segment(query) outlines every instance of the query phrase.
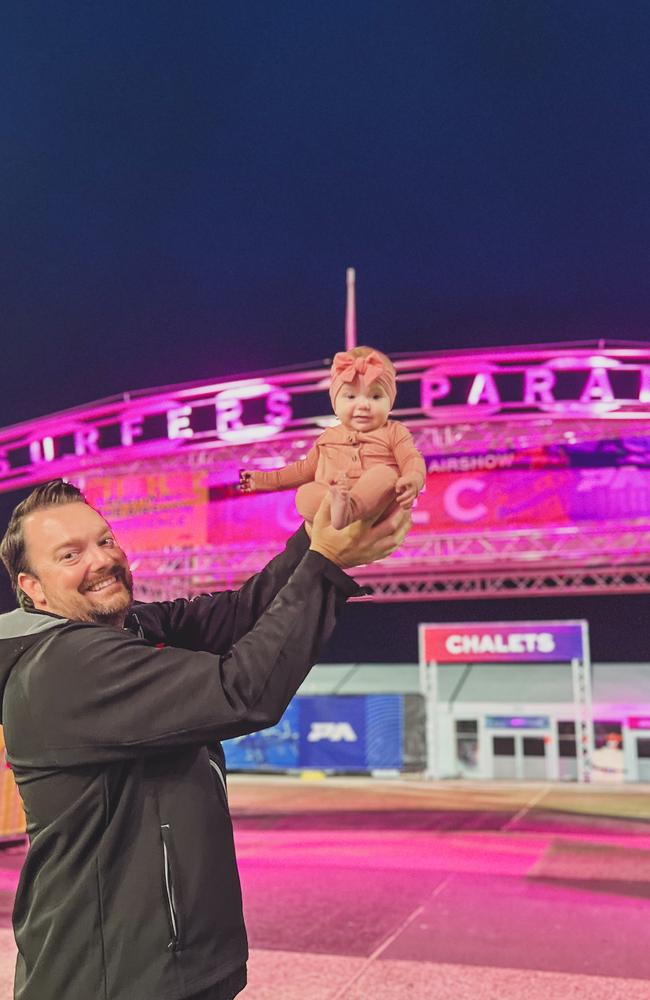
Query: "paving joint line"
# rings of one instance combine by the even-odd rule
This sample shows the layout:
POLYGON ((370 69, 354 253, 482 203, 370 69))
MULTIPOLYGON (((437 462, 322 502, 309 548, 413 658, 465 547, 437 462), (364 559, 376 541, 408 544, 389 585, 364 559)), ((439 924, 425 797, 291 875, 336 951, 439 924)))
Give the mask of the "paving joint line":
POLYGON ((540 802, 552 790, 552 785, 548 784, 543 787, 538 793, 500 828, 499 832, 507 832, 540 802))
MULTIPOLYGON (((399 936, 424 910, 425 902, 419 906, 391 933, 385 939, 366 960, 359 970, 341 987, 328 1000, 343 1000, 347 992, 365 973, 370 966, 399 936)), ((433 891, 427 899, 426 904, 432 900, 443 891, 453 877, 453 874, 448 874, 433 891)))

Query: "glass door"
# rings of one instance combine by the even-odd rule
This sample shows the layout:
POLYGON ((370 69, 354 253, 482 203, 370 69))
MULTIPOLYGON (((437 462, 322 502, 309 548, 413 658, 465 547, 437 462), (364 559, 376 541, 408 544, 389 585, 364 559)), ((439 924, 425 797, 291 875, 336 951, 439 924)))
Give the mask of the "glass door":
POLYGON ((535 735, 518 732, 516 733, 492 733, 491 738, 492 760, 492 778, 507 780, 550 780, 547 740, 544 735, 535 735))

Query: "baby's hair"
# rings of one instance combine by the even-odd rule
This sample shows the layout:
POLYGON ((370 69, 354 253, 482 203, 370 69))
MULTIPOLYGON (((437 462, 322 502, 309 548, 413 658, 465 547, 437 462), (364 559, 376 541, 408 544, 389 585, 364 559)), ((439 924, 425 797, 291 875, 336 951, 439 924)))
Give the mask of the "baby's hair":
POLYGON ((366 357, 372 353, 379 357, 391 374, 396 375, 396 369, 393 363, 387 355, 375 348, 367 346, 359 346, 352 349, 347 353, 353 357, 366 357))

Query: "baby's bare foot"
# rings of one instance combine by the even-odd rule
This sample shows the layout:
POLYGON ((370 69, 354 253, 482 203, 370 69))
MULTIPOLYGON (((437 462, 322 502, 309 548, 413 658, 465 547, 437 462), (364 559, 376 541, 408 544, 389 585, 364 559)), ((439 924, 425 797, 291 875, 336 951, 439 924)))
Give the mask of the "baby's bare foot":
POLYGON ((335 483, 330 486, 331 508, 331 518, 332 526, 338 530, 344 527, 353 520, 350 496, 350 487, 348 478, 344 473, 337 478, 335 483))

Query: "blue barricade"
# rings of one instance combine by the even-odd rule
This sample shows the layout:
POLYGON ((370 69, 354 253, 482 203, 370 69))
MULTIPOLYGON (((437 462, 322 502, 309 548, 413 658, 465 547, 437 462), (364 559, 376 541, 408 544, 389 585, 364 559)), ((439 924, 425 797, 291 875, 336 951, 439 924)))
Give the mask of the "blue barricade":
POLYGON ((278 725, 264 731, 224 742, 227 763, 230 770, 274 770, 311 769, 361 772, 384 769, 401 769, 403 762, 403 695, 371 695, 367 696, 327 696, 295 697, 278 725))

